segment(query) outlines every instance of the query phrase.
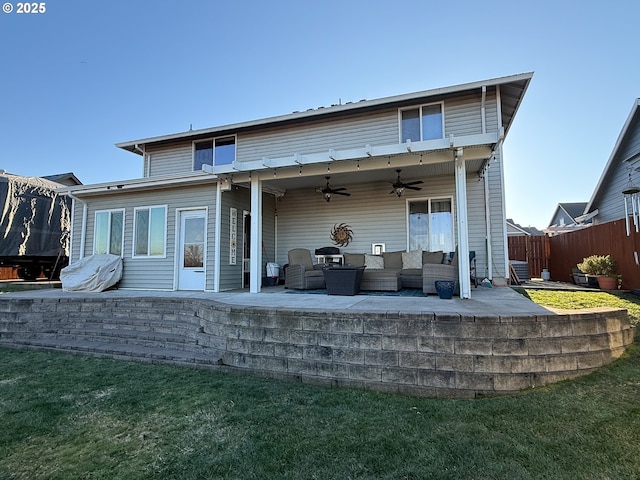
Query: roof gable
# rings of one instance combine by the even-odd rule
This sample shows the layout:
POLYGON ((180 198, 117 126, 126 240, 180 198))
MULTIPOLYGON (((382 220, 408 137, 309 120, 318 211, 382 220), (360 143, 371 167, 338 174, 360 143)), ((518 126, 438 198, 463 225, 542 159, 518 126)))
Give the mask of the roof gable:
POLYGON ((619 153, 624 145, 629 135, 633 132, 634 128, 640 128, 640 97, 634 101, 632 109, 620 133, 609 158, 591 197, 584 211, 589 213, 594 207, 602 194, 608 178, 622 162, 631 162, 640 160, 640 152, 637 152, 628 158, 619 158, 619 153))

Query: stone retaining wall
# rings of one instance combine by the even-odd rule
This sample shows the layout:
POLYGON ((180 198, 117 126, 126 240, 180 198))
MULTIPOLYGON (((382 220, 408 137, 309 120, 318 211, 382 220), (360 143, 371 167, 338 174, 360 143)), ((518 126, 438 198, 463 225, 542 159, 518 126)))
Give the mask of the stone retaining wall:
POLYGON ((112 318, 148 318, 151 328, 159 328, 157 321, 161 319, 165 329, 183 332, 200 352, 204 352, 222 369, 241 370, 322 385, 352 387, 436 397, 473 397, 485 394, 510 393, 584 375, 618 358, 633 341, 634 328, 630 326, 626 310, 612 310, 564 315, 532 316, 467 316, 426 312, 411 314, 392 312, 378 313, 280 309, 229 306, 212 301, 175 298, 104 299, 97 297, 83 300, 59 299, 0 300, 0 341, 11 342, 17 332, 51 328, 51 321, 101 322, 107 329, 112 318))

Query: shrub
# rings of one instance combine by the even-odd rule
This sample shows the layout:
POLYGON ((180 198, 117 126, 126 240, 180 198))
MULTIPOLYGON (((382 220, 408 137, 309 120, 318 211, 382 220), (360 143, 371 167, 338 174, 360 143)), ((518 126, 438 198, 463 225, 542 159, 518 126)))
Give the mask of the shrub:
POLYGON ((583 259, 583 261, 576 266, 584 273, 590 275, 613 276, 617 266, 615 260, 608 255, 592 255, 583 259))

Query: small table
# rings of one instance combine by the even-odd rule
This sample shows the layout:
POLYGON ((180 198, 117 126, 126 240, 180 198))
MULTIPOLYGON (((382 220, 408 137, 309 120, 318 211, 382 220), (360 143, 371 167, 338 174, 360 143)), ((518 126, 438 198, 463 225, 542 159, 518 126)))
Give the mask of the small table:
POLYGON ((360 285, 365 267, 360 265, 360 267, 348 265, 333 265, 323 268, 323 272, 328 295, 347 295, 352 296, 357 294, 360 290, 360 285))

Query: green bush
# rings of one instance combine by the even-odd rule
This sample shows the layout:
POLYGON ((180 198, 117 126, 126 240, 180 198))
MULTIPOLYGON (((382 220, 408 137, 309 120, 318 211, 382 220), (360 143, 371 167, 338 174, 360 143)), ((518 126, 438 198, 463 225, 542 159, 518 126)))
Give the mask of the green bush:
POLYGON ((576 266, 584 273, 590 275, 614 276, 617 266, 615 260, 608 255, 592 255, 583 259, 583 261, 576 266))

